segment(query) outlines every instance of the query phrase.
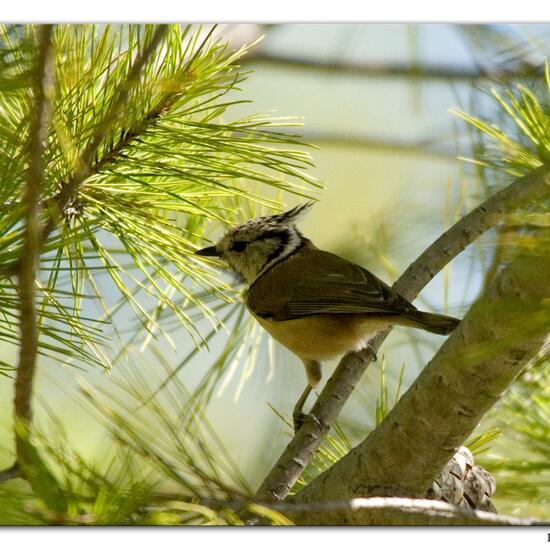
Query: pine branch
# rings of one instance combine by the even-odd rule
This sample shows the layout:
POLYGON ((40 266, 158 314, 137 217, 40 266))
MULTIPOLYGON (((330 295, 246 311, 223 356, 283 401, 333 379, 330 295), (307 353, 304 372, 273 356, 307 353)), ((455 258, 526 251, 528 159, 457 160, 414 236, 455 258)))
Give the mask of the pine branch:
MULTIPOLYGON (((39 242, 39 250, 42 248, 49 235, 53 231, 66 208, 75 198, 83 182, 115 158, 126 145, 136 137, 135 132, 131 132, 120 139, 103 159, 94 164, 99 148, 105 136, 121 117, 132 87, 139 78, 142 70, 153 54, 167 32, 168 25, 159 25, 150 41, 140 54, 135 59, 132 66, 125 79, 118 88, 117 93, 108 111, 97 125, 91 138, 78 160, 76 168, 70 179, 61 184, 61 190, 55 198, 54 203, 50 202, 50 215, 40 231, 39 242)), ((19 262, 1 270, 0 277, 9 277, 14 275, 18 272, 19 262)), ((150 113, 153 118, 155 113, 150 113)))
MULTIPOLYGON (((67 203, 75 197, 81 185, 92 173, 92 163, 103 140, 105 135, 121 117, 130 92, 133 86, 139 78, 141 72, 164 37, 168 29, 168 25, 159 25, 150 41, 140 54, 135 59, 132 66, 125 79, 118 89, 117 93, 109 109, 97 126, 92 137, 80 158, 75 172, 70 180, 63 186, 57 202, 62 212, 67 203)), ((49 231, 45 230, 54 222, 50 222, 44 231, 43 241, 53 228, 52 226, 49 231)))
MULTIPOLYGON (((544 165, 525 176, 517 179, 504 189, 495 194, 467 215, 440 237, 414 261, 392 287, 411 302, 440 270, 481 235, 503 219, 507 212, 546 196, 550 193, 550 165, 544 165)), ((349 354, 343 358, 311 410, 311 416, 299 429, 259 488, 256 497, 261 500, 282 500, 287 496, 339 414, 345 403, 389 332, 382 332, 369 342, 369 346, 358 353, 349 354)))
MULTIPOLYGON (((244 77, 236 64, 247 48, 233 50, 192 26, 170 25, 168 34, 143 68, 128 97, 122 114, 105 133, 90 164, 92 170, 73 199, 63 206, 59 191, 73 178, 80 153, 87 148, 119 93, 135 61, 149 44, 157 28, 148 26, 144 34, 133 27, 106 28, 57 28, 53 40, 56 51, 56 99, 46 155, 42 222, 57 226, 43 244, 40 264, 50 276, 43 293, 58 292, 58 287, 69 282, 74 295, 73 308, 54 311, 55 318, 39 312, 46 336, 40 340, 40 351, 55 358, 88 360, 80 350, 90 345, 89 334, 72 325, 75 317, 80 324, 82 311, 95 300, 100 304, 109 323, 98 322, 116 329, 109 302, 98 290, 96 278, 105 275, 115 284, 122 298, 114 308, 131 307, 138 323, 135 337, 143 333, 169 336, 164 329, 169 317, 179 322, 197 343, 203 338, 188 311, 195 308, 211 319, 216 313, 208 304, 231 300, 228 286, 209 265, 200 265, 188 254, 205 235, 207 221, 214 219, 227 223, 246 205, 277 206, 278 200, 264 197, 253 186, 270 186, 303 195, 315 181, 305 172, 311 164, 309 156, 295 147, 302 144, 298 137, 272 130, 281 126, 269 117, 255 116, 227 120, 224 114, 243 101, 223 97, 235 90, 244 77), (155 308, 160 306, 166 311, 157 323, 155 308), (84 295, 83 289, 89 284, 93 295, 84 295)), ((1 227, 7 236, 3 242, 0 277, 16 274, 23 238, 23 203, 19 195, 26 173, 25 140, 14 137, 29 134, 23 106, 3 90, 7 102, 15 102, 1 134, 4 164, 15 157, 19 174, 16 180, 11 166, 1 166, 11 187, 2 190, 7 201, 1 227), (12 144, 17 154, 7 154, 12 144)), ((0 281, 3 297, 1 311, 8 319, 19 315, 14 281, 0 281)), ((18 333, 5 320, 0 338, 19 344, 18 333)), ((43 301, 44 310, 55 307, 49 295, 43 301)), ((97 348, 101 364, 108 367, 109 359, 97 348)), ((29 85, 23 86, 18 76, 21 93, 29 94, 29 85)), ((13 50, 19 53, 21 38, 13 50)), ((0 374, 7 368, 0 363, 0 374)))
POLYGON ((416 497, 423 496, 441 469, 530 360, 540 351, 550 331, 550 313, 545 302, 550 292, 550 258, 546 253, 519 254, 495 279, 486 293, 470 309, 460 325, 451 335, 379 427, 345 457, 294 497, 302 502, 340 499, 358 495, 375 495, 389 487, 392 494, 416 497))
MULTIPOLYGON (((97 159, 97 152, 104 136, 120 117, 132 86, 139 77, 141 71, 166 33, 168 25, 160 25, 148 46, 136 60, 125 81, 120 88, 120 95, 114 100, 113 105, 96 131, 92 140, 82 156, 81 163, 89 162, 88 174, 83 177, 80 183, 91 176, 97 174, 106 167, 116 161, 130 144, 138 139, 151 127, 157 123, 163 114, 167 113, 181 94, 180 90, 165 93, 159 102, 144 115, 142 119, 136 122, 134 126, 121 134, 118 140, 110 146, 101 158, 97 159), (92 158, 96 158, 95 162, 92 162, 92 158)), ((74 199, 77 189, 71 189, 71 182, 62 186, 62 191, 53 198, 60 211, 63 211, 67 203, 74 199), (67 195, 64 202, 64 194, 67 195)), ((214 25, 186 66, 190 67, 214 31, 214 25)))
MULTIPOLYGON (((30 127, 29 164, 24 199, 26 207, 25 220, 25 237, 18 271, 18 289, 20 300, 20 320, 21 342, 15 385, 14 408, 16 423, 21 421, 23 428, 28 428, 32 420, 32 412, 31 401, 38 349, 38 324, 36 306, 36 290, 35 281, 41 244, 40 231, 41 191, 43 172, 43 158, 51 110, 50 92, 52 87, 53 73, 52 48, 51 43, 52 25, 43 25, 38 30, 39 39, 38 60, 36 72, 36 97, 32 122, 30 127)), ((19 465, 24 464, 26 446, 20 432, 16 429, 16 454, 19 465)))

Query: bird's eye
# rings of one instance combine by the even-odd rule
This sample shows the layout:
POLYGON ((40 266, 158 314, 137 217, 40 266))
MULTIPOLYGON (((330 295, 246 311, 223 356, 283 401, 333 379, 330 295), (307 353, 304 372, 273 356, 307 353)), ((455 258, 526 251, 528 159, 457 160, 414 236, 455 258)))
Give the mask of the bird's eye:
POLYGON ((236 241, 232 246, 232 250, 237 252, 241 252, 244 251, 247 245, 247 242, 243 241, 236 241))

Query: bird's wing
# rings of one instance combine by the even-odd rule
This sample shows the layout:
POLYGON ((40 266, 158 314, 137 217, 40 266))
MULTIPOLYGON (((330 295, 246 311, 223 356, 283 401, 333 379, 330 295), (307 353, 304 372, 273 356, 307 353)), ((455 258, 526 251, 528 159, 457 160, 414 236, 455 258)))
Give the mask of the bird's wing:
POLYGON ((328 252, 316 249, 306 249, 277 264, 254 283, 249 290, 247 298, 248 306, 257 316, 281 321, 322 314, 351 314, 356 313, 397 314, 416 309, 411 304, 374 275, 361 267, 328 252))

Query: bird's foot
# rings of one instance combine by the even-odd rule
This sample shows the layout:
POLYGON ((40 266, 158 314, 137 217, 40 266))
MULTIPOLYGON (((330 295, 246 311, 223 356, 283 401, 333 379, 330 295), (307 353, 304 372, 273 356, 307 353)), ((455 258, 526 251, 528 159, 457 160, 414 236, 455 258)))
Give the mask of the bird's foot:
POLYGON ((372 359, 375 363, 376 362, 378 361, 377 354, 375 350, 372 345, 368 345, 367 344, 366 349, 369 350, 372 355, 372 359))
POLYGON ((302 411, 295 411, 293 414, 293 418, 294 432, 297 433, 306 422, 311 422, 315 423, 320 430, 322 427, 320 421, 313 415, 309 413, 305 413, 302 411))

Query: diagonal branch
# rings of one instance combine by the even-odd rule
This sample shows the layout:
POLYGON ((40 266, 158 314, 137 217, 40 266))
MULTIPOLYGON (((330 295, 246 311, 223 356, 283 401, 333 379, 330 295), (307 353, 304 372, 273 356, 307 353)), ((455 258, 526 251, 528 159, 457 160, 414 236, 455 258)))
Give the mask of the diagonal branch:
POLYGON ((359 445, 295 496, 296 500, 302 502, 333 500, 359 495, 393 494, 416 497, 422 497, 445 464, 529 361, 540 351, 550 332, 550 311, 547 303, 550 292, 550 256, 540 251, 519 254, 495 279, 487 291, 470 309, 460 325, 451 335, 383 422, 359 445))
MULTIPOLYGON (((97 125, 92 137, 80 157, 75 172, 68 182, 64 185, 58 197, 58 204, 62 211, 66 204, 75 197, 81 185, 91 174, 93 160, 105 136, 112 127, 120 120, 131 89, 140 77, 142 70, 162 40, 167 31, 167 25, 159 25, 149 42, 136 58, 125 79, 118 89, 117 93, 111 105, 101 121, 97 125)), ((43 241, 50 232, 46 230, 50 224, 44 229, 43 241)))
MULTIPOLYGON (((131 89, 139 78, 142 70, 162 40, 167 31, 167 25, 159 25, 150 41, 136 58, 125 79, 121 84, 111 105, 101 121, 97 125, 91 138, 78 160, 75 171, 67 181, 61 184, 61 190, 52 202, 48 203, 50 214, 40 230, 39 249, 41 249, 50 234, 55 228, 59 218, 66 208, 77 195, 83 182, 113 160, 127 144, 137 136, 138 131, 144 128, 135 129, 123 136, 120 141, 116 143, 108 154, 98 162, 94 163, 99 148, 105 136, 122 115, 131 89)), ((165 108, 169 106, 168 97, 165 104, 158 106, 159 110, 152 111, 144 122, 144 127, 155 121, 165 108)), ((6 266, 0 272, 0 277, 9 277, 17 274, 19 267, 19 261, 12 265, 6 266)))
MULTIPOLYGON (((436 274, 478 237, 503 219, 507 213, 528 203, 550 195, 550 165, 546 164, 527 175, 516 180, 504 189, 496 193, 467 215, 440 237, 414 261, 392 287, 410 301, 414 300, 419 293, 436 274)), ((349 354, 343 358, 311 410, 311 414, 316 420, 310 419, 303 424, 282 454, 258 490, 256 497, 260 500, 281 500, 285 498, 309 462, 336 418, 388 333, 384 332, 378 334, 362 352, 349 354)))
POLYGON ((287 70, 305 71, 320 74, 341 74, 359 77, 378 78, 394 78, 445 81, 466 81, 477 82, 481 80, 490 80, 503 82, 525 78, 533 78, 540 79, 544 78, 544 71, 541 67, 525 62, 513 69, 505 69, 500 67, 496 70, 461 68, 451 68, 447 65, 426 65, 422 66, 409 64, 365 63, 352 62, 344 60, 334 61, 326 61, 309 57, 289 56, 283 56, 263 51, 248 55, 244 62, 249 65, 262 65, 287 70))

